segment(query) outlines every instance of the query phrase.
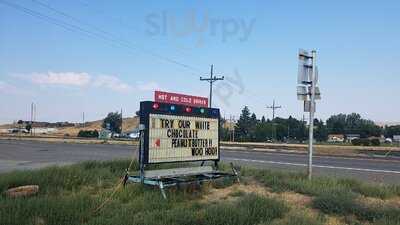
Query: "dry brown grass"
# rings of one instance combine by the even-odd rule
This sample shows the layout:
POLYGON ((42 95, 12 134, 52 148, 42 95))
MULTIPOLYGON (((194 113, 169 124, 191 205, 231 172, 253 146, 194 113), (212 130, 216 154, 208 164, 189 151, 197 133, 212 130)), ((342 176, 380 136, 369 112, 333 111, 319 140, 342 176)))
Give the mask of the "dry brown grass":
MULTIPOLYGON (((63 135, 67 134, 71 136, 76 137, 80 130, 98 130, 98 131, 102 129, 102 126, 103 120, 97 120, 99 121, 95 121, 86 123, 84 128, 82 127, 72 127, 60 128, 57 133, 54 134, 58 135, 63 135)), ((138 127, 139 122, 139 118, 137 117, 131 117, 127 118, 123 118, 123 132, 131 131, 136 128, 138 127)))
MULTIPOLYGON (((217 189, 213 188, 209 189, 207 194, 205 194, 200 202, 207 203, 223 201, 234 201, 240 198, 235 193, 251 194, 255 194, 266 197, 271 198, 282 199, 290 208, 289 214, 295 215, 299 215, 307 217, 316 219, 319 215, 319 211, 311 208, 312 197, 294 192, 289 192, 275 193, 270 191, 269 189, 254 181, 252 181, 247 184, 235 184, 231 186, 221 189, 217 189)), ((344 218, 336 216, 326 216, 326 225, 345 225, 344 218)), ((282 222, 288 219, 288 218, 281 219, 282 222)))

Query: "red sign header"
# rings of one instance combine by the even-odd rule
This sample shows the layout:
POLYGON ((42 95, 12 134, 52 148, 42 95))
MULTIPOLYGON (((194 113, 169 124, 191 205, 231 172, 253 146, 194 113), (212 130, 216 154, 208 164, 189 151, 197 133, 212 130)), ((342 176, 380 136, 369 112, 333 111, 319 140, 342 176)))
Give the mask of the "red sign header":
POLYGON ((165 92, 159 91, 155 91, 155 102, 165 103, 176 104, 192 106, 197 107, 208 107, 208 98, 203 97, 186 95, 174 93, 165 92))

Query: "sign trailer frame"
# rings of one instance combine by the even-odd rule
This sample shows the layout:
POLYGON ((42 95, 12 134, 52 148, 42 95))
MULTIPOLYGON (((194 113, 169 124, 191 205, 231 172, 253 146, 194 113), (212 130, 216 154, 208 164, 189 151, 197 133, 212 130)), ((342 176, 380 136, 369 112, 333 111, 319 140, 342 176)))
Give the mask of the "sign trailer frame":
POLYGON ((221 122, 219 109, 215 108, 199 107, 188 105, 173 104, 169 103, 148 101, 142 101, 140 104, 140 123, 139 127, 140 133, 139 156, 139 163, 140 167, 139 171, 139 175, 131 176, 127 174, 124 180, 124 185, 128 182, 139 183, 146 185, 157 186, 160 188, 163 197, 166 199, 166 195, 164 189, 166 187, 179 186, 182 184, 200 184, 205 181, 210 181, 225 177, 235 178, 239 183, 238 174, 232 163, 231 162, 232 173, 222 172, 218 170, 218 164, 220 160, 220 124, 221 122), (218 119, 218 158, 214 159, 183 160, 179 161, 155 162, 149 162, 150 137, 150 114, 192 117, 218 119), (150 165, 155 165, 177 163, 181 163, 190 163, 201 162, 201 167, 196 167, 178 168, 154 170, 146 170, 146 167, 150 165), (204 166, 206 161, 210 161, 214 163, 214 166, 204 166))

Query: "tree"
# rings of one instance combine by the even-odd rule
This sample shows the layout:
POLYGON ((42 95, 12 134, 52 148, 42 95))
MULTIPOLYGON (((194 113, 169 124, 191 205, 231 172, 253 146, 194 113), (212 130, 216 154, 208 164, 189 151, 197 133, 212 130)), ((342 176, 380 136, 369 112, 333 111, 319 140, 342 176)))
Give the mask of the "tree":
POLYGON ((363 119, 360 115, 356 113, 345 115, 347 114, 340 114, 331 116, 327 121, 327 129, 330 134, 359 134, 361 138, 364 138, 372 136, 380 136, 382 133, 382 128, 378 126, 371 120, 363 119))
POLYGON ((117 133, 121 133, 122 118, 120 113, 116 112, 109 112, 107 116, 103 121, 102 127, 104 128, 111 129, 109 130, 113 133, 111 134, 117 133))
POLYGON ((25 127, 25 129, 29 132, 30 132, 32 128, 32 124, 30 123, 28 123, 25 127))
POLYGON ((255 113, 252 113, 250 120, 250 127, 249 129, 250 141, 254 141, 256 138, 256 127, 259 122, 257 118, 255 113))
POLYGON ((384 130, 384 133, 385 137, 389 138, 393 138, 394 135, 400 135, 400 125, 395 125, 397 126, 386 126, 384 130))
POLYGON ((139 117, 140 117, 140 110, 139 110, 135 112, 135 115, 139 117))
POLYGON ((315 119, 314 121, 315 127, 315 135, 314 135, 316 140, 320 142, 327 141, 328 137, 328 131, 322 120, 315 119))
POLYGON ((326 121, 328 130, 330 134, 345 134, 346 132, 346 115, 344 114, 337 114, 339 115, 334 115, 332 116, 326 121))
POLYGON ((273 136, 274 129, 272 123, 270 122, 265 122, 263 123, 261 122, 256 126, 255 131, 255 141, 262 142, 269 140, 272 140, 273 136))
POLYGON ((227 122, 225 118, 221 118, 220 121, 219 125, 220 137, 221 141, 230 141, 230 130, 225 126, 224 126, 227 122))
POLYGON ((242 110, 239 120, 237 122, 235 130, 235 139, 239 141, 249 141, 250 139, 251 131, 252 127, 252 119, 250 116, 250 111, 248 107, 246 105, 242 110))

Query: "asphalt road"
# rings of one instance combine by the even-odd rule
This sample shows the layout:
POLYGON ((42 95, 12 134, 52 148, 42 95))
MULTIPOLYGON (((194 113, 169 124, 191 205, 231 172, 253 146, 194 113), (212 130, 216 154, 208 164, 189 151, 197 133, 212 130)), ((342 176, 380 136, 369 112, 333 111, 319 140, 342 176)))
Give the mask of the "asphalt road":
MULTIPOLYGON (((71 144, 61 143, 51 143, 31 141, 22 141, 0 140, 0 173, 15 170, 31 169, 40 168, 51 165, 64 165, 89 160, 105 160, 126 158, 130 158, 133 154, 137 155, 136 147, 124 145, 71 144)), ((317 175, 325 175, 341 177, 349 177, 371 182, 394 184, 400 184, 400 160, 372 159, 319 156, 314 157, 314 173, 317 175)), ((221 155, 222 162, 233 162, 237 164, 255 167, 294 171, 306 171, 307 157, 306 155, 279 153, 224 150, 222 148, 221 155)))

